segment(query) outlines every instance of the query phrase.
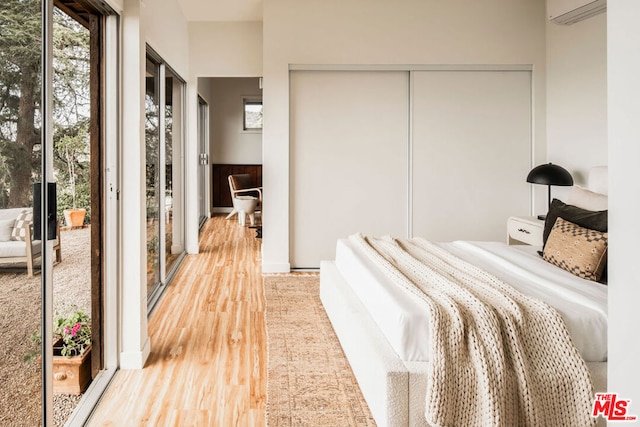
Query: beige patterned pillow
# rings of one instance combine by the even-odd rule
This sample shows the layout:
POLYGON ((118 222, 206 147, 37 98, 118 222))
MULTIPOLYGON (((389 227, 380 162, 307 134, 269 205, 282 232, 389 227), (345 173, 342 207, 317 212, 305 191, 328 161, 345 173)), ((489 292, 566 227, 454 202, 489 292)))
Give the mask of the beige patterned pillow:
POLYGON ((558 217, 549 235, 543 254, 545 260, 575 275, 589 280, 598 281, 601 276, 607 260, 608 233, 585 228, 558 217))
POLYGON ((28 210, 23 210, 18 216, 15 222, 11 235, 11 240, 18 241, 26 241, 26 231, 23 226, 31 225, 33 220, 32 212, 28 210))

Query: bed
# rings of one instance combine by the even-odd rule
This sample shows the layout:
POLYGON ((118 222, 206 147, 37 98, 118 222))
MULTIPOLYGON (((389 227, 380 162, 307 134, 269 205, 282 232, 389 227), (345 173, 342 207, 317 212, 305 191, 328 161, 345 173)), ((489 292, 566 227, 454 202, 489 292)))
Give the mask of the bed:
MULTIPOLYGON (((342 239, 337 242, 335 260, 321 262, 320 297, 375 420, 378 426, 427 426, 425 414, 428 371, 430 356, 429 320, 426 314, 405 291, 390 284, 389 279, 351 239, 342 239)), ((575 346, 590 372, 594 391, 606 391, 607 347, 607 290, 604 284, 578 277, 549 263, 538 254, 540 247, 524 246, 509 246, 501 242, 451 242, 437 244, 438 247, 504 281, 524 294, 546 302, 560 314, 575 346)), ((597 189, 597 193, 589 193, 589 197, 606 192, 606 168, 597 168, 590 172, 589 189, 597 189)), ((593 200, 588 200, 584 209, 589 207, 593 200)))

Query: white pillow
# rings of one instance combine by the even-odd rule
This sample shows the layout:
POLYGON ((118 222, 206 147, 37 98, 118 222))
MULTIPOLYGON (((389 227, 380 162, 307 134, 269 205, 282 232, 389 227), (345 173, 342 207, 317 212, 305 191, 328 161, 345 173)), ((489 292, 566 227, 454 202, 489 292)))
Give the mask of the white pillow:
POLYGON ((26 232, 25 227, 31 225, 33 221, 33 215, 31 210, 23 210, 18 216, 15 221, 14 227, 13 227, 11 235, 11 240, 16 241, 26 241, 26 232))
POLYGON ((587 210, 596 211, 608 210, 608 196, 588 190, 577 185, 574 185, 571 190, 567 203, 587 210))
POLYGON ((0 220, 0 242, 5 242, 11 240, 11 236, 13 228, 15 223, 15 219, 3 219, 5 220, 0 220))

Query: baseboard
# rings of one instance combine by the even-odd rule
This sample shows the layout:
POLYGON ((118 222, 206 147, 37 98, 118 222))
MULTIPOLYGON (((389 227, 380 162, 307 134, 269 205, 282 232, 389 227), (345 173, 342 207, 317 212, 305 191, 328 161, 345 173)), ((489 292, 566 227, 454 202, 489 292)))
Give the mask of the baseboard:
POLYGON ((120 369, 142 369, 150 353, 150 338, 148 337, 141 351, 125 352, 120 352, 120 369))
POLYGON ((215 207, 211 209, 213 214, 225 213, 227 214, 231 212, 233 208, 231 207, 215 207))
POLYGON ((263 262, 262 267, 262 272, 265 273, 290 273, 291 269, 290 263, 267 263, 263 262))

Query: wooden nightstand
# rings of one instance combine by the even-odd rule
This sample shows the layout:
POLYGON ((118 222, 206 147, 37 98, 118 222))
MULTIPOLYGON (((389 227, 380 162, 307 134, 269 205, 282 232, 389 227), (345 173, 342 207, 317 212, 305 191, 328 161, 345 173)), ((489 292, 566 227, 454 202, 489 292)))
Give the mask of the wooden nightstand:
POLYGON ((524 244, 536 246, 542 246, 543 242, 543 232, 545 222, 532 215, 531 217, 509 217, 507 224, 507 243, 510 245, 524 244))

